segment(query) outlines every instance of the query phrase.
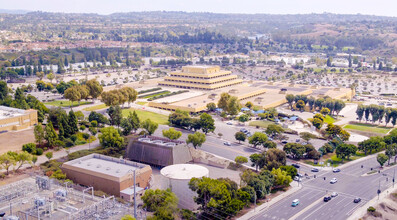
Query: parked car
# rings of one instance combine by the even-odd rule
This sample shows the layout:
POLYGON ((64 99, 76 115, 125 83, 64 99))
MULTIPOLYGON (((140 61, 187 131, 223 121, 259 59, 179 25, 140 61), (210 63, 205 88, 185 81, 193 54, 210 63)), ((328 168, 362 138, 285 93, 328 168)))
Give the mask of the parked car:
POLYGON ((228 122, 225 124, 229 125, 233 125, 233 123, 232 122, 228 122))
POLYGON ((297 173, 297 176, 301 177, 299 178, 303 177, 303 174, 299 173, 297 173))
POLYGON ((292 202, 292 207, 297 207, 295 206, 299 205, 300 201, 298 199, 294 199, 292 202))
POLYGON ((296 138, 296 142, 300 142, 300 141, 299 137, 297 140, 296 138))
POLYGON ((338 194, 337 192, 333 192, 331 195, 331 197, 335 197, 339 195, 338 194))
POLYGON ((336 183, 337 181, 337 179, 336 178, 332 178, 330 182, 332 184, 336 183))
POLYGON ((324 202, 327 202, 331 200, 331 197, 329 196, 325 196, 324 198, 324 202))
POLYGON ((231 146, 231 143, 229 142, 224 142, 223 144, 227 146, 231 146))
POLYGON ((341 171, 339 168, 334 168, 333 171, 335 173, 337 173, 341 171))
POLYGON ((292 166, 296 168, 300 168, 300 165, 298 164, 293 164, 295 163, 291 164, 292 166))
POLYGON ((247 129, 243 128, 241 128, 240 131, 245 133, 246 131, 247 133, 247 129))
POLYGON ((284 140, 285 141, 280 142, 283 144, 287 144, 288 142, 284 140))
POLYGON ((361 198, 355 198, 354 201, 354 203, 359 203, 361 200, 361 198))
POLYGON ((301 182, 302 180, 303 179, 298 176, 295 176, 294 179, 294 181, 301 182))
POLYGON ((319 172, 319 169, 317 168, 312 168, 311 171, 314 172, 319 172))

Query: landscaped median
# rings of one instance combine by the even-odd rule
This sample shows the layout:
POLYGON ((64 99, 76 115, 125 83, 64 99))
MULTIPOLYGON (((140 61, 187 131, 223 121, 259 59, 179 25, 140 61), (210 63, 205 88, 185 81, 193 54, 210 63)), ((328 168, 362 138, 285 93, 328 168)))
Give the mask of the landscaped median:
POLYGON ((58 101, 53 101, 44 103, 45 105, 49 105, 61 107, 75 107, 88 104, 92 104, 92 102, 86 101, 77 102, 73 102, 66 100, 56 100, 58 101))
POLYGON ((349 124, 344 126, 343 128, 347 130, 363 132, 370 133, 382 134, 386 134, 392 129, 391 127, 387 127, 370 124, 359 123, 355 123, 353 124, 349 124))

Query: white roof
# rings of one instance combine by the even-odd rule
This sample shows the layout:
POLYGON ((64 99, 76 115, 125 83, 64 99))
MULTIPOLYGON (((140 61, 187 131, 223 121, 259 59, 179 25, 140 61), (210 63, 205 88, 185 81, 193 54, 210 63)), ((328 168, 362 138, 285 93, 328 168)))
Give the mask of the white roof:
POLYGON ((206 168, 202 166, 191 164, 174 164, 176 165, 172 165, 165 167, 160 171, 163 176, 173 179, 184 179, 199 178, 210 175, 209 174, 209 170, 206 168))
MULTIPOLYGON (((133 195, 134 193, 134 188, 132 187, 128 187, 130 188, 127 188, 119 192, 121 193, 129 195, 133 195)), ((144 190, 144 188, 138 187, 136 185, 136 193, 140 192, 140 191, 144 190)))

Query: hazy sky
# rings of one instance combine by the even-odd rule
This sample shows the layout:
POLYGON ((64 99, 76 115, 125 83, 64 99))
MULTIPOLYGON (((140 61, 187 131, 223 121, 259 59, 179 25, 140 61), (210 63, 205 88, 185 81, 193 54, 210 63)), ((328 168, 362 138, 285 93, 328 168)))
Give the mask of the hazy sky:
POLYGON ((147 11, 156 11, 160 10, 173 11, 204 12, 235 13, 257 13, 288 14, 321 13, 325 12, 351 14, 359 13, 363 14, 393 16, 397 16, 397 0, 0 0, 0 8, 5 9, 18 9, 38 11, 67 12, 90 13, 108 14, 116 12, 147 11))

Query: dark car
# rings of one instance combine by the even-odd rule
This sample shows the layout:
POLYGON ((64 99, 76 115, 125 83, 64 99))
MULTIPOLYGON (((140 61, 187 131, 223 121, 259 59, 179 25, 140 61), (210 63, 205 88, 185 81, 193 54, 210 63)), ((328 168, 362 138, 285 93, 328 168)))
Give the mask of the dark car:
POLYGON ((327 202, 331 200, 331 197, 329 196, 325 196, 324 198, 324 202, 327 202))
POLYGON ((289 143, 287 142, 289 141, 285 141, 285 140, 280 143, 285 144, 289 143))
POLYGON ((358 203, 362 200, 359 198, 355 198, 354 201, 354 203, 358 203))
POLYGON ((312 168, 311 171, 314 172, 319 172, 319 169, 317 168, 312 168))
POLYGON ((292 164, 292 166, 296 168, 300 168, 300 165, 296 164, 292 164))

